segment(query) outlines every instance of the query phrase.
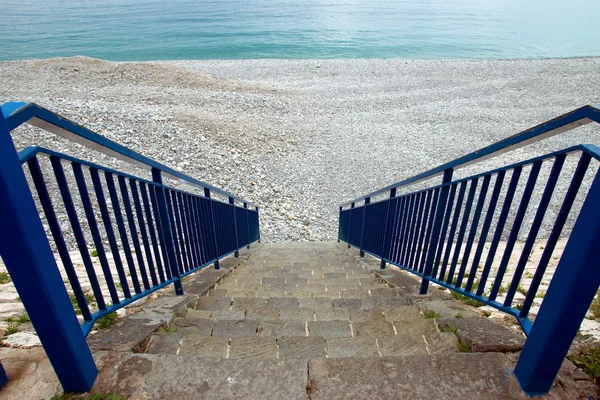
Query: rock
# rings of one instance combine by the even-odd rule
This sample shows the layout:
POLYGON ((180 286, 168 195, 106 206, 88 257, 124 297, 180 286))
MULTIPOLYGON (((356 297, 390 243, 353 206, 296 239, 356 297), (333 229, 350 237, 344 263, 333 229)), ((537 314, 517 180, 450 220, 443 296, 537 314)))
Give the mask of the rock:
POLYGON ((42 345, 36 333, 30 332, 17 332, 6 337, 3 341, 3 345, 7 347, 18 348, 30 348, 42 345))

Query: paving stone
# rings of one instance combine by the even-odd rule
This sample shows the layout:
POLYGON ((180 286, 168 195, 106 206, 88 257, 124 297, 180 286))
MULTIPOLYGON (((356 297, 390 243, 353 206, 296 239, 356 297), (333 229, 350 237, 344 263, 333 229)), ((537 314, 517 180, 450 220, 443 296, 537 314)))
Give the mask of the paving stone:
POLYGON ((257 292, 255 291, 251 291, 249 290, 245 291, 229 290, 227 294, 233 298, 249 297, 252 298, 256 297, 257 292))
POLYGON ((209 290, 208 295, 208 296, 215 297, 226 297, 228 296, 227 291, 227 289, 219 288, 215 288, 217 289, 213 289, 209 290))
POLYGON ((314 310, 307 308, 292 308, 290 309, 280 309, 280 315, 281 321, 314 321, 314 310))
POLYGON ((385 335, 378 338, 379 351, 380 351, 382 357, 393 356, 401 356, 424 355, 428 354, 423 335, 405 334, 395 336, 385 335))
POLYGON ((296 298, 268 298, 266 302, 266 307, 269 308, 281 309, 284 308, 294 308, 298 307, 298 299, 296 298))
POLYGON ((181 339, 182 336, 181 333, 175 332, 160 332, 153 335, 151 343, 147 353, 152 354, 177 354, 181 339))
POLYGON ((264 309, 248 310, 245 318, 252 320, 257 320, 263 322, 278 323, 280 320, 280 313, 279 309, 263 308, 264 309))
POLYGON ((231 298, 222 297, 200 296, 196 305, 196 310, 220 311, 218 310, 225 311, 229 311, 231 304, 231 298))
POLYGON ((367 321, 372 319, 379 320, 384 320, 384 316, 382 310, 375 310, 349 309, 351 322, 362 322, 367 321))
POLYGON ((301 321, 282 321, 279 323, 272 323, 264 322, 260 324, 259 329, 259 336, 273 337, 292 336, 306 336, 306 327, 305 322, 301 321))
POLYGON ((433 300, 431 301, 422 301, 415 304, 419 308, 423 314, 429 311, 437 313, 440 315, 440 318, 455 318, 457 314, 461 314, 465 317, 480 317, 480 314, 468 308, 463 306, 457 302, 452 300, 433 300))
POLYGON ((481 354, 458 353, 450 355, 417 355, 408 357, 364 358, 360 359, 348 358, 333 358, 309 361, 310 380, 309 387, 311 400, 339 398, 366 399, 452 399, 471 400, 511 398, 506 391, 505 356, 495 353, 481 354))
POLYGON ((413 320, 407 321, 392 321, 395 327, 398 334, 406 334, 411 333, 417 335, 429 334, 433 334, 438 332, 435 321, 434 319, 417 318, 413 320))
POLYGON ((267 277, 263 278, 262 283, 264 285, 268 285, 272 287, 280 288, 284 286, 285 284, 285 278, 280 278, 274 277, 272 278, 267 277))
POLYGON ((297 290, 287 291, 285 293, 285 297, 288 298, 298 298, 296 299, 305 298, 311 298, 311 293, 309 292, 303 292, 296 289, 297 290))
POLYGON ((233 298, 232 310, 239 311, 244 311, 252 309, 257 309, 264 308, 266 304, 265 299, 261 298, 233 298))
POLYGON ((404 306, 410 305, 409 301, 407 297, 402 296, 400 297, 377 297, 365 298, 361 299, 361 307, 364 309, 375 309, 396 308, 404 306))
MULTIPOLYGON (((273 400, 306 400, 307 370, 306 362, 301 360, 234 359, 220 360, 209 358, 144 354, 134 356, 108 371, 104 382, 119 382, 118 393, 126 398, 147 399, 155 398, 170 399, 250 399, 273 400), (176 379, 165 379, 165 377, 176 377, 176 379)), ((99 390, 111 393, 116 389, 109 385, 103 387, 100 381, 99 390)))
POLYGON ((402 307, 392 308, 383 310, 384 315, 386 320, 391 322, 394 321, 411 321, 422 318, 418 308, 414 306, 404 306, 402 307))
POLYGON ((307 360, 307 359, 324 358, 325 356, 325 341, 324 337, 311 336, 307 337, 281 337, 279 340, 279 357, 283 359, 297 358, 307 360))
POLYGON ((259 322, 254 320, 250 320, 230 321, 226 320, 224 321, 215 321, 215 327, 214 325, 212 336, 219 337, 227 338, 249 336, 256 336, 259 322))
POLYGON ((399 295, 398 290, 395 288, 380 288, 376 289, 372 289, 371 292, 371 297, 376 298, 381 298, 398 297, 399 295))
POLYGON ((374 357, 379 358, 376 340, 373 338, 364 336, 360 337, 326 338, 327 354, 329 358, 356 357, 374 357))
POLYGON ((315 313, 315 321, 349 321, 350 318, 348 309, 336 308, 330 309, 317 309, 315 313))
POLYGON ((327 338, 340 337, 351 337, 350 325, 348 321, 312 321, 308 322, 309 336, 319 336, 327 338))
POLYGON ((356 309, 360 309, 361 307, 361 300, 357 298, 355 299, 346 299, 342 298, 344 299, 333 299, 333 307, 336 308, 356 309))
POLYGON ((325 292, 326 290, 326 285, 317 282, 313 283, 312 279, 309 284, 305 286, 304 285, 298 286, 298 290, 302 291, 315 292, 325 292))
POLYGON ((183 335, 181 341, 179 352, 179 356, 187 356, 210 357, 220 358, 224 359, 227 355, 227 351, 229 342, 229 338, 213 337, 209 337, 197 335, 183 335))
POLYGON ((211 336, 214 325, 214 320, 191 318, 185 318, 183 319, 175 319, 170 327, 173 329, 177 329, 177 331, 183 335, 193 334, 194 335, 211 336))
POLYGON ((300 298, 299 301, 299 307, 304 308, 319 309, 328 308, 332 308, 333 304, 331 299, 321 298, 300 298))
POLYGON ((323 273, 324 279, 333 279, 346 280, 347 278, 346 273, 332 272, 330 273, 323 273))
POLYGON ((99 331, 87 338, 88 345, 93 350, 124 350, 137 352, 145 350, 150 342, 152 335, 158 328, 169 325, 174 317, 174 312, 166 309, 157 308, 155 309, 145 309, 137 313, 118 320, 116 324, 105 329, 99 331))
POLYGON ((187 294, 183 296, 163 296, 144 304, 144 308, 148 309, 151 308, 159 308, 171 310, 176 316, 180 317, 184 316, 189 308, 193 308, 197 301, 199 296, 195 295, 187 294))
POLYGON ((470 347, 472 352, 514 352, 522 350, 526 338, 518 334, 510 329, 490 320, 486 318, 446 318, 437 320, 437 322, 441 330, 450 329, 456 329, 456 334, 462 343, 467 343, 470 347))
POLYGON ((373 338, 382 338, 386 336, 394 336, 395 332, 392 323, 386 321, 376 320, 368 320, 370 321, 358 322, 353 322, 352 326, 355 337, 366 336, 373 338))
POLYGON ((232 359, 238 358, 265 359, 277 359, 278 349, 276 339, 267 337, 241 337, 239 338, 233 338, 230 343, 229 358, 232 359))
POLYGON ((213 311, 211 317, 211 319, 216 320, 235 320, 233 321, 243 320, 246 318, 245 313, 244 311, 213 311))
POLYGON ((339 292, 333 292, 329 291, 331 292, 312 292, 312 297, 315 298, 326 298, 330 299, 339 298, 339 292))
POLYGON ((458 351, 459 340, 455 334, 450 332, 446 333, 442 332, 428 335, 425 335, 427 343, 428 354, 441 354, 454 353, 458 351))
POLYGON ((198 310, 188 309, 187 313, 185 314, 185 318, 202 319, 210 319, 211 315, 212 315, 212 311, 202 310, 198 310))

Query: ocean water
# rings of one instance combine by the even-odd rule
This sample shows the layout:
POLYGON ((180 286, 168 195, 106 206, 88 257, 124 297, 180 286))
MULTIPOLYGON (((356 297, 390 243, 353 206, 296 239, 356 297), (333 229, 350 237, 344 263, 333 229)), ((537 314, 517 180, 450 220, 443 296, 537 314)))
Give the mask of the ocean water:
POLYGON ((600 56, 600 0, 222 0, 0 0, 0 60, 81 55, 113 60, 236 59, 259 58, 337 58, 490 59, 600 56))

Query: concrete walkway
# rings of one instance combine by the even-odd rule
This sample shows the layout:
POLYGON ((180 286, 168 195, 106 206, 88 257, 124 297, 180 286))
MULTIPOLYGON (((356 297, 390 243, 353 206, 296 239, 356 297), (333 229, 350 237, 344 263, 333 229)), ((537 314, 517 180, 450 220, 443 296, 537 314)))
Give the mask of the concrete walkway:
MULTIPOLYGON (((393 267, 380 272, 377 259, 358 257, 358 252, 338 243, 289 243, 285 244, 265 244, 230 271, 204 271, 186 285, 186 297, 164 297, 159 308, 143 310, 138 317, 91 336, 89 341, 102 371, 95 387, 99 390, 115 392, 133 399, 219 399, 234 398, 257 399, 355 399, 374 398, 413 399, 499 399, 526 398, 510 374, 524 341, 524 337, 454 300, 445 292, 432 288, 427 296, 417 295, 418 281, 393 267), (205 273, 221 280, 215 285, 208 282, 205 273)), ((588 399, 596 388, 567 360, 550 398, 588 399)))

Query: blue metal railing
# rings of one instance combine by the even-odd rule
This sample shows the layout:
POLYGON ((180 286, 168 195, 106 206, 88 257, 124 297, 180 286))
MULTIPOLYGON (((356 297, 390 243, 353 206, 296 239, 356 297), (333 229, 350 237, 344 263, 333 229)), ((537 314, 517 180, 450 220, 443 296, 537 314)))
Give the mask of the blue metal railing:
POLYGON ((455 170, 593 121, 600 122, 600 110, 592 106, 586 106, 429 171, 343 204, 339 210, 339 240, 359 249, 362 257, 366 253, 381 259, 381 269, 388 263, 422 277, 421 294, 427 294, 429 281, 511 315, 517 319, 528 339, 514 371, 523 389, 530 394, 546 393, 550 388, 600 284, 600 270, 597 262, 600 250, 600 174, 590 166, 591 160, 600 160, 600 148, 593 145, 580 145, 462 179, 451 180, 455 170), (533 325, 529 315, 560 237, 566 234, 565 224, 575 207, 579 211, 568 241, 533 325), (524 290, 524 274, 531 253, 543 227, 551 227, 540 259, 530 279, 528 288, 524 290), (442 184, 397 196, 399 189, 431 178, 443 174, 442 184), (562 201, 555 215, 548 211, 552 199, 562 201), (557 190, 558 183, 569 181, 564 195, 557 190), (517 290, 525 295, 522 303, 515 300, 517 290), (570 160, 577 161, 573 169, 563 167, 570 160), (526 238, 519 250, 515 246, 519 238, 526 238), (582 187, 587 181, 592 183, 586 194, 582 187), (585 199, 581 208, 575 206, 576 199, 585 199), (373 202, 373 197, 387 195, 385 199, 373 202))
POLYGON ((34 104, 6 103, 0 115, 0 136, 2 151, 0 165, 0 219, 1 223, 0 252, 16 288, 65 391, 86 391, 92 387, 97 371, 84 339, 97 320, 172 283, 178 295, 184 294, 180 279, 212 264, 218 269, 220 259, 232 254, 237 256, 240 249, 260 240, 258 206, 180 173, 134 152, 34 104), (10 131, 27 122, 109 155, 150 170, 153 179, 144 179, 40 147, 29 147, 16 154, 10 131), (203 195, 183 191, 163 184, 163 175, 202 189, 203 195), (71 233, 86 274, 78 273, 66 236, 71 233), (50 238, 60 257, 61 268, 67 278, 64 282, 39 217, 46 221, 50 238), (67 281, 83 320, 80 328, 65 286, 67 281), (67 216, 69 229, 59 220, 56 209, 62 209, 67 216), (33 189, 29 186, 25 173, 29 174, 33 189), (226 198, 227 202, 214 198, 214 194, 226 198))

